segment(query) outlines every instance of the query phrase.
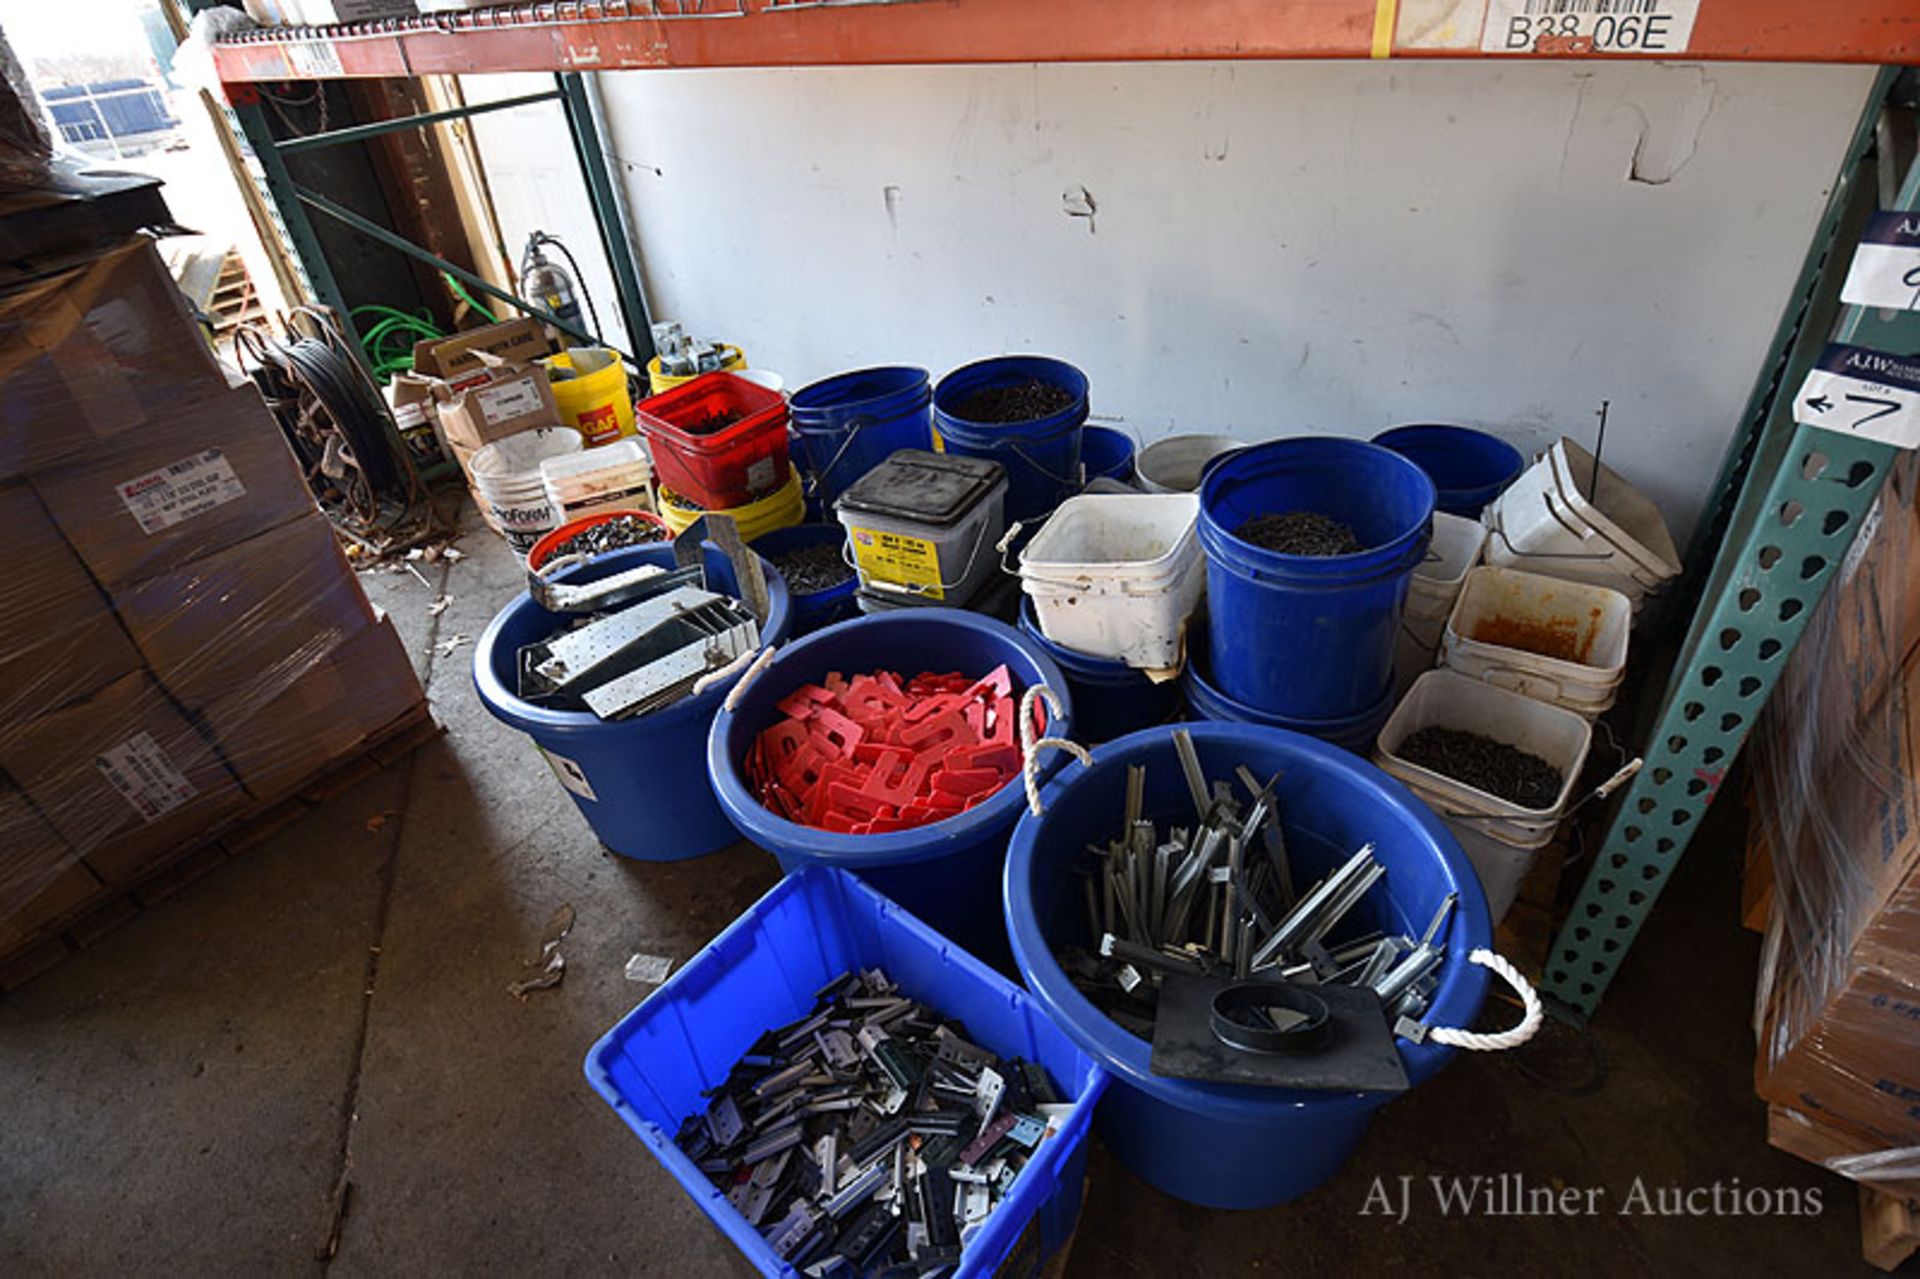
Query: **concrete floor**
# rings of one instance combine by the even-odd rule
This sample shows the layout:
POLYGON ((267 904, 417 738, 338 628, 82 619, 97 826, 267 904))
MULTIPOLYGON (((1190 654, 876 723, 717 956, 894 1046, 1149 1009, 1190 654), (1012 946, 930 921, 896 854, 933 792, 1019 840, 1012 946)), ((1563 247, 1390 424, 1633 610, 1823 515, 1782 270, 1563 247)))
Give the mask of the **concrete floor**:
MULTIPOLYGON (((150 1271, 199 1274, 424 1273, 739 1275, 751 1272, 581 1078, 588 1046, 647 991, 622 975, 635 951, 686 959, 777 878, 772 859, 746 845, 689 864, 646 866, 607 855, 525 741, 490 719, 471 692, 471 642, 438 657, 433 644, 476 635, 521 581, 499 541, 481 532, 463 539, 464 561, 365 579, 406 635, 448 736, 356 787, 0 1003, 0 1273, 15 1275, 150 1271), (519 1002, 506 993, 556 906, 576 908, 564 984, 519 1002), (341 1185, 348 1187, 335 1256, 325 1259, 341 1185), (455 600, 437 619, 426 608, 443 590, 455 600)), ((1719 812, 1678 874, 1586 1040, 1562 1033, 1526 1060, 1564 1083, 1603 1058, 1605 1083, 1586 1093, 1542 1084, 1499 1057, 1466 1058, 1380 1115, 1355 1161, 1318 1193, 1289 1207, 1235 1215, 1197 1210, 1152 1191, 1098 1148, 1069 1275, 1362 1274, 1405 1263, 1455 1272, 1837 1272, 1860 1268, 1853 1187, 1765 1146, 1763 1106, 1752 1096, 1748 1013, 1758 939, 1737 927, 1738 822, 1719 812), (1522 1173, 1529 1183, 1608 1189, 1601 1216, 1446 1219, 1424 1191, 1428 1175, 1522 1173), (1807 1218, 1617 1216, 1635 1177, 1655 1186, 1819 1187, 1826 1210, 1807 1218), (1377 1177, 1395 1193, 1411 1177, 1417 1197, 1405 1224, 1361 1212, 1377 1177)))

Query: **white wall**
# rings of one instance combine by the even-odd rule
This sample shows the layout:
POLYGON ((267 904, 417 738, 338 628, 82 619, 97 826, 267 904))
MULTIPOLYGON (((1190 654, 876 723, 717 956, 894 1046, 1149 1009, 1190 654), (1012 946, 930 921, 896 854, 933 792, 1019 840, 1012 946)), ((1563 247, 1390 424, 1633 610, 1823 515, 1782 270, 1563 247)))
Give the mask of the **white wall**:
MULTIPOLYGON (((556 101, 480 115, 471 120, 506 252, 515 280, 528 234, 537 228, 559 237, 578 261, 581 278, 601 321, 601 334, 615 346, 631 351, 611 271, 602 248, 590 199, 575 154, 563 107, 556 101)), ((459 77, 467 101, 475 104, 548 91, 555 87, 554 77, 546 74, 518 73, 459 77)), ((511 309, 483 298, 504 319, 511 309)), ((546 256, 566 266, 564 258, 549 250, 546 256)))
POLYGON ((1713 479, 1871 80, 1870 68, 1474 62, 1457 64, 1271 63, 628 72, 600 76, 612 148, 628 193, 654 314, 733 341, 796 384, 861 364, 907 361, 940 373, 978 356, 1028 348, 1062 355, 1090 373, 1095 413, 1122 419, 1141 436, 1225 429, 1250 439, 1313 430, 1366 436, 1399 421, 1450 420, 1490 426, 1532 451, 1564 431, 1589 439, 1600 399, 1613 400, 1606 457, 1659 501, 1683 538, 1713 479), (1084 189, 1093 217, 1069 210, 1084 189))

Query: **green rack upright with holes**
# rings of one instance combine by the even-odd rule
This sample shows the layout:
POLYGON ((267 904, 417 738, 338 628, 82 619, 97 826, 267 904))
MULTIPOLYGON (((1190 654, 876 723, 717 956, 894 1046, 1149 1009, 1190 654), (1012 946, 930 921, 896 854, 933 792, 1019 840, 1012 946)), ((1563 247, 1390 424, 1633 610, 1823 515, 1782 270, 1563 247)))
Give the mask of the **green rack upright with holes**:
MULTIPOLYGON (((1901 354, 1920 348, 1920 314, 1842 306, 1838 299, 1860 226, 1877 202, 1875 127, 1894 75, 1882 74, 1835 187, 1797 289, 1749 406, 1748 427, 1731 450, 1708 519, 1724 526, 1724 534, 1644 747, 1643 765, 1609 817, 1593 863, 1547 958, 1543 991, 1586 1014, 1594 1009, 1622 962, 1773 689, 1813 610, 1845 558, 1886 477, 1893 446, 1795 423, 1794 394, 1830 340, 1901 354)), ((1920 164, 1905 173, 1893 208, 1920 210, 1920 164)))

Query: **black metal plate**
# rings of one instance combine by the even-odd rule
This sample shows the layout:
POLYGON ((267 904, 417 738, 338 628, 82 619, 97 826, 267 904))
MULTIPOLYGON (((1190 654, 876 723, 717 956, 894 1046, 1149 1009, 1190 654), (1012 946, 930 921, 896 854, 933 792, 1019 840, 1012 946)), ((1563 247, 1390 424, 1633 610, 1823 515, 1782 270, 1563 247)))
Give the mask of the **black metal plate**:
POLYGON ((1325 1050, 1311 1054, 1254 1053, 1232 1048, 1215 1038, 1210 1018, 1213 995, 1236 981, 1217 977, 1168 976, 1163 980, 1158 1001, 1151 1067, 1155 1075, 1212 1082, 1308 1090, 1403 1092, 1410 1086, 1377 994, 1368 987, 1333 985, 1310 988, 1327 1003, 1334 1032, 1325 1050))

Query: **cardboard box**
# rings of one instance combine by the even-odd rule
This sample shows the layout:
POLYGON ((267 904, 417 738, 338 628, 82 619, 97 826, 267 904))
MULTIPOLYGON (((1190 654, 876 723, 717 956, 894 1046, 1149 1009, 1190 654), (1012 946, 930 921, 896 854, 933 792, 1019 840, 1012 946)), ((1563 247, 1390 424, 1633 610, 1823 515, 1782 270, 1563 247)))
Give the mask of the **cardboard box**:
POLYGON ((104 885, 83 862, 76 861, 58 874, 43 890, 10 911, 0 903, 0 955, 24 946, 83 912, 105 893, 104 885))
POLYGON ((141 657, 103 599, 89 612, 68 615, 64 620, 48 617, 48 635, 41 643, 0 656, 0 742, 11 740, 37 720, 59 708, 87 698, 117 680, 142 669, 141 657))
POLYGON ((476 451, 488 444, 525 430, 563 425, 545 370, 537 365, 514 365, 481 372, 459 383, 436 384, 436 416, 441 442, 471 480, 470 461, 476 451))
POLYGON ((166 411, 227 393, 228 384, 168 270, 150 240, 143 237, 0 295, 0 477, 22 474, 92 452, 103 443, 135 432, 166 411))
POLYGON ((271 802, 292 793, 333 764, 355 752, 372 735, 421 704, 425 698, 412 665, 390 620, 384 620, 345 641, 293 684, 269 701, 234 696, 209 706, 205 718, 225 756, 253 796, 271 802))
POLYGON ((1818 1016, 1804 1023, 1805 1000, 1817 997, 1803 989, 1801 973, 1782 974, 1776 984, 1763 1033, 1757 1081, 1761 1098, 1848 1127, 1885 1146, 1920 1145, 1920 987, 1864 965, 1849 965, 1843 985, 1819 1003, 1818 1016), (1789 1049, 1770 1055, 1766 1048, 1785 1037, 1790 1028, 1800 1029, 1789 1049))
POLYGON ((338 546, 332 527, 317 511, 308 511, 292 521, 135 584, 110 591, 113 603, 135 644, 161 682, 190 709, 197 710, 235 694, 263 702, 274 697, 345 640, 374 624, 373 610, 338 546))
POLYGON ((483 355, 495 357, 499 363, 528 365, 552 352, 539 324, 529 317, 519 318, 459 333, 447 338, 417 343, 414 349, 414 372, 460 385, 489 366, 483 355))
POLYGON ((97 579, 111 588, 147 578, 267 530, 317 508, 278 425, 254 389, 246 386, 159 419, 81 459, 32 476, 32 485, 64 536, 97 579))
POLYGON ((1915 1167, 1911 1152, 1901 1158, 1900 1149, 1887 1147, 1866 1136, 1784 1106, 1769 1105, 1767 1132, 1769 1145, 1888 1194, 1920 1199, 1920 1176, 1905 1178, 1884 1176, 1875 1165, 1875 1157, 1893 1153, 1901 1167, 1915 1167))
POLYGON ((65 842, 19 789, 0 781, 0 954, 23 942, 54 917, 85 902, 75 900, 75 889, 84 883, 90 892, 98 889, 97 881, 79 865, 79 855, 65 842))
POLYGON ((30 487, 23 483, 0 484, 0 540, 6 548, 8 567, 0 576, 0 659, 44 641, 62 621, 102 611, 107 603, 73 549, 69 546, 30 487))
POLYGON ((153 859, 244 807, 247 798, 213 748, 143 671, 118 680, 90 698, 48 714, 0 744, 0 765, 23 789, 49 823, 109 882, 123 882, 153 859))

